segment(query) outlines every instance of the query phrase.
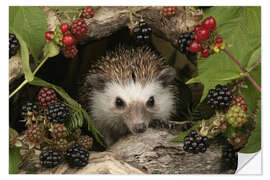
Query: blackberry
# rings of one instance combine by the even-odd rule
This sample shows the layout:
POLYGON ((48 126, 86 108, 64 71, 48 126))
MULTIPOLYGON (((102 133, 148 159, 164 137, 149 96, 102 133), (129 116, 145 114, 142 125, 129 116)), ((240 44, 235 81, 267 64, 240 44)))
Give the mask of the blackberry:
POLYGON ((209 104, 212 109, 220 110, 224 110, 226 109, 230 106, 232 99, 232 93, 226 86, 218 85, 214 88, 216 89, 210 89, 206 98, 208 106, 209 104))
POLYGON ((82 146, 76 143, 74 143, 68 150, 67 148, 66 155, 66 159, 68 163, 71 167, 82 167, 87 165, 88 163, 89 153, 87 149, 86 149, 82 146))
POLYGON ((30 102, 27 102, 26 104, 22 106, 22 110, 21 115, 24 117, 29 114, 35 113, 38 112, 39 109, 37 105, 30 102))
POLYGON ((80 18, 78 18, 73 21, 71 26, 72 32, 75 36, 81 36, 87 33, 88 29, 88 27, 84 19, 80 18))
POLYGON ((62 52, 65 57, 68 58, 73 58, 77 55, 78 51, 78 48, 77 50, 76 45, 72 44, 74 45, 65 46, 62 48, 62 52))
POLYGON ((94 15, 94 9, 90 6, 85 6, 83 9, 83 10, 82 14, 84 18, 88 19, 93 17, 94 15))
POLYGON ((54 138, 65 138, 67 135, 67 129, 64 124, 60 124, 56 123, 57 124, 53 124, 51 129, 52 135, 54 138))
POLYGON ((238 156, 237 152, 239 149, 234 148, 232 145, 228 144, 227 145, 223 147, 222 152, 222 163, 223 169, 231 169, 235 170, 237 169, 238 161, 238 156))
POLYGON ((59 151, 66 151, 68 149, 69 145, 68 141, 66 139, 62 138, 58 139, 55 139, 54 144, 54 148, 59 151))
POLYGON ((184 151, 195 154, 198 154, 199 152, 204 153, 207 149, 209 145, 208 144, 208 138, 205 136, 201 136, 196 133, 196 131, 192 130, 189 134, 189 135, 184 138, 184 145, 183 147, 184 151))
POLYGON ((15 34, 13 34, 9 33, 9 58, 11 58, 11 57, 16 55, 19 48, 20 47, 19 42, 16 37, 15 34))
POLYGON ((45 167, 48 168, 52 168, 57 166, 62 161, 62 157, 61 157, 60 153, 56 152, 58 151, 50 150, 44 150, 41 152, 40 159, 40 164, 45 167))
POLYGON ((135 40, 137 44, 141 44, 150 43, 151 41, 151 35, 152 31, 151 27, 148 26, 146 22, 142 21, 140 21, 138 26, 133 29, 133 34, 135 38, 135 40))
POLYGON ((84 135, 85 136, 80 136, 78 140, 77 139, 77 143, 83 146, 87 149, 90 150, 92 148, 93 140, 90 136, 84 135))
POLYGON ((178 39, 178 41, 179 51, 187 56, 188 58, 192 56, 196 55, 196 53, 191 52, 189 49, 191 43, 193 42, 194 38, 194 31, 190 32, 186 32, 182 34, 181 33, 178 39))
POLYGON ((43 142, 44 138, 44 129, 42 125, 38 124, 32 124, 26 131, 26 137, 27 141, 28 141, 35 144, 41 144, 43 142))
POLYGON ((239 106, 235 105, 231 107, 230 108, 226 114, 225 115, 226 118, 229 124, 230 124, 234 127, 240 127, 248 121, 247 119, 246 112, 239 106))
POLYGON ((235 105, 239 106, 246 112, 248 107, 247 106, 246 102, 244 97, 240 95, 236 96, 233 96, 232 101, 230 107, 234 106, 235 105))
POLYGON ((163 16, 168 17, 175 16, 176 15, 177 7, 175 6, 164 6, 162 12, 163 16))
POLYGON ((46 116, 47 114, 47 119, 52 123, 63 123, 69 119, 70 117, 69 109, 68 108, 65 104, 59 102, 55 102, 57 103, 51 104, 49 105, 47 109, 46 116))
POLYGON ((49 106, 48 105, 55 103, 57 101, 57 97, 55 92, 54 90, 47 87, 43 87, 39 92, 38 97, 39 102, 41 106, 45 109, 49 106))

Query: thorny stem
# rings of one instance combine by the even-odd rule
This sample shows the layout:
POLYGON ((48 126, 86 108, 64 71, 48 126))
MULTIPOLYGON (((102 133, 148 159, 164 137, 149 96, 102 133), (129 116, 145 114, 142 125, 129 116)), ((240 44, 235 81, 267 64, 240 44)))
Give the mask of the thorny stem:
POLYGON ((246 75, 253 85, 261 92, 261 88, 256 82, 248 73, 248 72, 240 63, 228 50, 224 49, 223 51, 237 64, 244 74, 246 74, 246 75))

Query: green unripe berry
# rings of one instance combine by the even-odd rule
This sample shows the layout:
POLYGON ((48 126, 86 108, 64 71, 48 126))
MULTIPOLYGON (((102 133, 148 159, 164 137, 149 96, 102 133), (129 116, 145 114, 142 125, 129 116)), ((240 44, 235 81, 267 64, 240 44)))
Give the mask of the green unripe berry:
POLYGON ((247 117, 245 111, 239 106, 232 106, 228 111, 225 116, 229 124, 230 124, 234 127, 240 127, 247 122, 247 117))

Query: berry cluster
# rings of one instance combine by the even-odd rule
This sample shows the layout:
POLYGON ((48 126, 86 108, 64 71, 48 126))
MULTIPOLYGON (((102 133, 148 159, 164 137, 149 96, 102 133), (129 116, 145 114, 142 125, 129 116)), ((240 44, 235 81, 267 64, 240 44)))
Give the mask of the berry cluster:
POLYGON ((234 127, 240 127, 247 122, 246 112, 239 106, 235 105, 231 107, 228 111, 225 116, 226 116, 226 118, 229 123, 230 124, 234 127))
POLYGON ((84 135, 85 136, 80 136, 77 141, 77 143, 81 145, 87 149, 90 150, 92 148, 93 140, 90 136, 84 135))
POLYGON ((225 110, 229 107, 232 100, 232 93, 226 86, 218 85, 214 88, 216 89, 210 89, 206 98, 208 106, 209 104, 211 108, 218 110, 225 110))
POLYGON ((38 94, 38 99, 40 104, 42 108, 46 109, 48 106, 49 105, 55 103, 57 101, 57 97, 55 92, 54 90, 47 87, 43 87, 43 89, 42 87, 38 94))
POLYGON ((37 105, 30 102, 27 102, 26 104, 22 106, 22 111, 21 113, 23 117, 24 117, 30 114, 37 113, 39 111, 39 107, 37 105))
POLYGON ((57 103, 51 104, 49 105, 47 109, 46 116, 47 114, 47 119, 52 123, 65 123, 68 119, 69 121, 70 116, 69 109, 65 104, 59 102, 55 102, 57 103))
POLYGON ((138 26, 133 29, 133 34, 135 38, 136 43, 141 44, 150 43, 151 41, 151 35, 152 31, 151 27, 148 26, 146 22, 142 21, 140 21, 138 26))
POLYGON ((82 146, 76 143, 74 143, 68 150, 67 148, 66 155, 66 159, 68 163, 71 167, 82 167, 88 164, 89 153, 87 149, 86 149, 82 146))
POLYGON ((176 15, 177 7, 175 6, 164 6, 162 10, 162 12, 163 16, 168 17, 175 16, 176 15))
POLYGON ((53 168, 57 166, 57 165, 61 163, 62 159, 62 158, 59 152, 58 152, 54 150, 50 149, 48 150, 44 150, 41 152, 40 159, 40 164, 45 167, 48 168, 53 168))
POLYGON ((236 105, 240 107, 246 112, 248 107, 247 106, 246 102, 244 97, 240 95, 236 96, 233 96, 232 101, 230 107, 235 106, 236 105))
POLYGON ((25 131, 27 141, 28 141, 35 144, 41 144, 43 142, 44 138, 44 127, 41 125, 36 123, 31 125, 30 126, 26 131, 26 133, 25 131))
POLYGON ((61 50, 63 54, 66 58, 73 58, 77 55, 78 51, 77 47, 76 49, 76 45, 77 43, 79 38, 84 35, 88 32, 88 27, 85 20, 83 18, 88 19, 93 17, 94 15, 94 11, 92 7, 88 6, 87 6, 82 9, 82 18, 77 18, 72 21, 70 25, 68 23, 64 23, 59 26, 56 27, 55 31, 49 31, 45 33, 45 38, 49 41, 50 41, 54 40, 58 45, 63 46, 61 50))
POLYGON ((16 37, 15 34, 13 34, 9 33, 9 58, 11 58, 11 57, 16 55, 18 50, 19 50, 20 44, 19 46, 19 42, 16 37))
POLYGON ((90 6, 85 6, 82 11, 82 14, 84 18, 88 19, 93 17, 94 15, 94 9, 90 6))
POLYGON ((189 135, 184 138, 184 145, 183 147, 184 151, 195 154, 198 154, 199 152, 204 153, 207 149, 209 145, 208 144, 208 139, 205 135, 204 137, 199 135, 196 131, 192 130, 189 134, 189 135))
POLYGON ((225 170, 226 169, 233 169, 233 170, 237 169, 238 159, 237 151, 239 151, 233 147, 233 146, 229 144, 224 147, 223 146, 222 153, 222 164, 225 170))
POLYGON ((189 49, 191 43, 193 42, 194 38, 194 32, 186 32, 182 34, 180 34, 178 41, 179 51, 184 54, 188 57, 193 55, 196 53, 191 52, 189 49))
POLYGON ((52 124, 51 133, 52 131, 52 136, 55 138, 65 138, 67 135, 67 130, 64 124, 55 123, 57 124, 52 124))
POLYGON ((211 54, 211 49, 217 51, 224 46, 222 42, 223 41, 221 37, 217 35, 216 30, 215 32, 216 26, 216 22, 214 18, 212 17, 206 17, 208 18, 204 19, 202 23, 195 26, 194 29, 194 39, 189 45, 189 51, 193 52, 194 53, 201 53, 200 56, 201 58, 205 58, 209 57, 212 53, 211 54), (214 46, 213 47, 210 45, 214 44, 214 46))

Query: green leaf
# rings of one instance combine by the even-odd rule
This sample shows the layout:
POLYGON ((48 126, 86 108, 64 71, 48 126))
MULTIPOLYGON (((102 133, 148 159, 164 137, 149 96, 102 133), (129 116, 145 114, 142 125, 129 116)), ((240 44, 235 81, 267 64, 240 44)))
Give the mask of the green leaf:
POLYGON ((44 47, 44 57, 53 57, 59 54, 60 50, 59 46, 52 41, 48 42, 44 47))
POLYGON ((18 174, 19 165, 21 161, 21 157, 19 149, 20 148, 14 147, 10 148, 9 149, 9 173, 12 174, 18 174))
POLYGON ((94 136, 98 143, 104 147, 105 147, 105 145, 103 141, 103 136, 94 126, 93 122, 90 117, 88 113, 83 109, 82 108, 82 112, 84 117, 87 121, 88 125, 88 130, 92 132, 94 135, 94 136))
POLYGON ((243 149, 240 150, 241 153, 253 153, 258 152, 261 148, 261 103, 260 100, 258 104, 260 111, 257 115, 255 121, 256 121, 256 125, 255 129, 251 134, 248 140, 248 142, 243 149))
MULTIPOLYGON (((247 88, 242 88, 241 91, 242 94, 245 98, 246 103, 248 107, 247 113, 248 117, 257 107, 258 102, 261 98, 261 94, 248 79, 245 79, 244 83, 247 85, 247 88)), ((250 74, 253 78, 258 84, 259 85, 261 85, 261 65, 259 65, 256 69, 251 72, 250 73, 250 74)))
POLYGON ((35 77, 33 81, 30 82, 30 84, 38 86, 45 86, 53 89, 67 102, 69 107, 78 112, 80 113, 78 115, 73 113, 73 120, 71 123, 73 127, 82 125, 82 122, 80 122, 80 119, 83 115, 83 119, 85 119, 88 124, 88 130, 92 132, 94 136, 98 143, 104 147, 106 147, 105 146, 102 140, 103 138, 103 136, 101 134, 95 127, 92 120, 89 115, 81 106, 81 105, 71 98, 64 90, 64 89, 58 86, 52 84, 41 79, 37 77, 35 77))
POLYGON ((44 13, 40 8, 41 7, 33 6, 23 6, 17 7, 14 6, 10 7, 10 17, 11 15, 10 24, 10 29, 17 32, 22 38, 27 44, 30 49, 33 56, 37 63, 39 54, 40 53, 45 42, 44 34, 48 29, 48 27, 45 14, 44 13))
POLYGON ((29 53, 26 42, 23 40, 21 36, 14 31, 15 34, 20 44, 20 52, 22 63, 23 68, 24 72, 25 78, 28 82, 32 81, 34 78, 34 76, 31 70, 29 60, 29 53))
POLYGON ((13 27, 15 18, 19 10, 19 7, 9 7, 9 28, 11 29, 13 27))
MULTIPOLYGON (((236 7, 228 6, 226 7, 214 7, 210 8, 206 11, 204 15, 205 17, 212 16, 216 19, 217 25, 217 32, 222 35, 224 42, 231 46, 226 48, 233 56, 237 58, 242 65, 247 69, 255 63, 261 56, 260 52, 261 42, 260 43, 261 35, 261 11, 260 7, 236 7)), ((198 76, 190 80, 188 83, 200 82, 204 85, 204 89, 203 94, 201 101, 205 98, 209 90, 214 87, 218 84, 225 85, 231 80, 241 77, 241 70, 226 54, 222 52, 214 54, 206 59, 198 59, 198 76)))

